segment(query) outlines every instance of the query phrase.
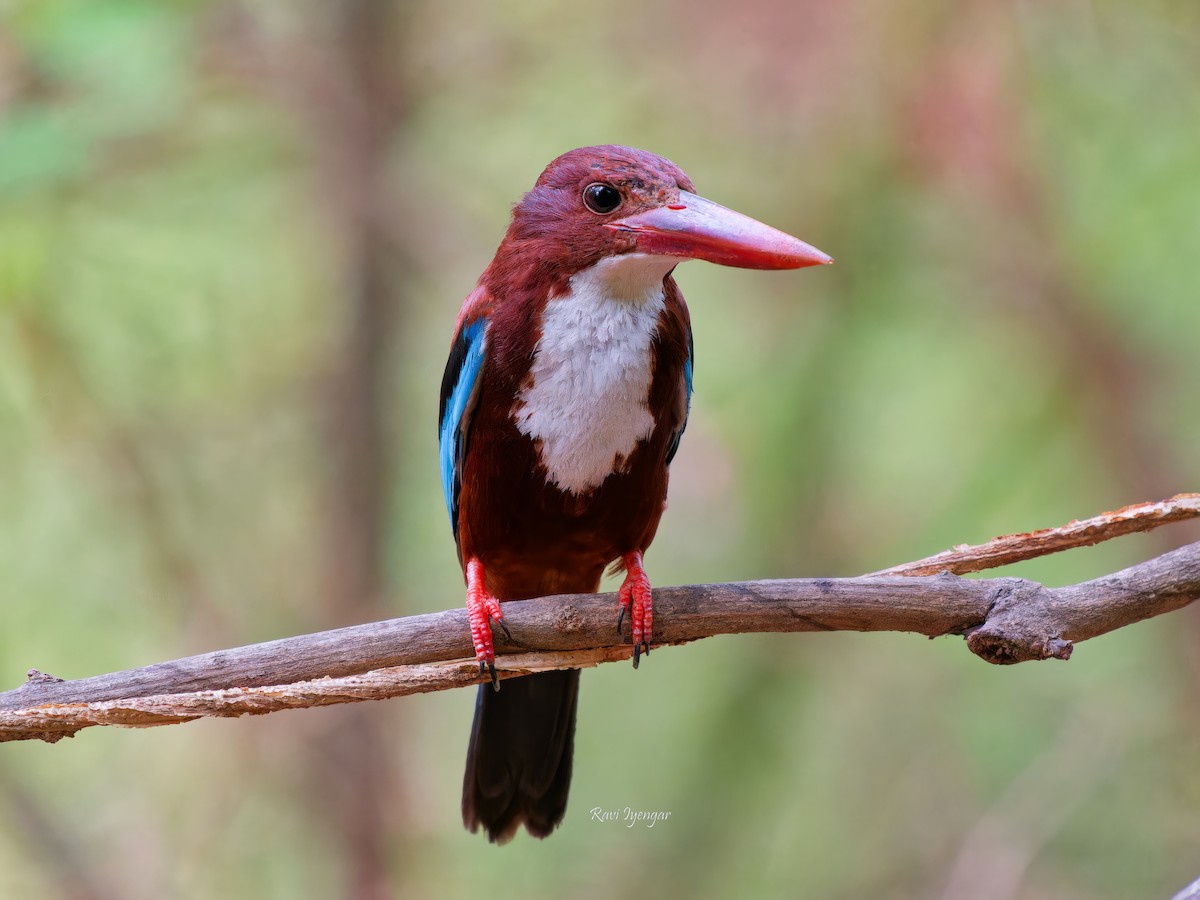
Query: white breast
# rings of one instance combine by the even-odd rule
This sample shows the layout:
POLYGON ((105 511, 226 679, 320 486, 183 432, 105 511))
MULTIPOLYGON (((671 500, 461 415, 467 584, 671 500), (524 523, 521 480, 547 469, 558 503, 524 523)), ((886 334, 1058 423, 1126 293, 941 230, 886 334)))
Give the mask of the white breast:
POLYGON ((652 375, 651 345, 664 304, 663 278, 679 260, 635 254, 603 260, 571 279, 570 292, 549 302, 543 315, 541 338, 536 346, 530 381, 518 396, 513 415, 520 431, 539 442, 540 457, 551 481, 563 491, 581 494, 597 487, 610 474, 619 469, 639 441, 650 437, 655 423, 647 405, 652 375))

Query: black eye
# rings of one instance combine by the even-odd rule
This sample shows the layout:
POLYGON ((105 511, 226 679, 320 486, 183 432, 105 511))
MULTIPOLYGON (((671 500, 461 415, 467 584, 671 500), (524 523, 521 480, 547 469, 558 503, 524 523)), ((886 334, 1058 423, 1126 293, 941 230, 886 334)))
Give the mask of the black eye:
POLYGON ((622 198, 618 190, 609 185, 602 183, 594 183, 587 186, 583 192, 584 203, 591 211, 600 214, 606 214, 611 212, 619 206, 622 198))

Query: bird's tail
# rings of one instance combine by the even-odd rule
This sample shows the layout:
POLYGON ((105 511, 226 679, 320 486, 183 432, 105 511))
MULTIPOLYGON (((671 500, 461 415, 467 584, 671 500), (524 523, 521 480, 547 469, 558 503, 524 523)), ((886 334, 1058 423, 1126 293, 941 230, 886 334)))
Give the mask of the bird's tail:
POLYGON ((534 837, 545 837, 563 820, 571 778, 579 670, 548 672, 505 680, 502 691, 494 691, 489 684, 480 685, 467 755, 462 804, 463 824, 474 833, 482 825, 492 842, 503 843, 510 839, 522 823, 534 837))

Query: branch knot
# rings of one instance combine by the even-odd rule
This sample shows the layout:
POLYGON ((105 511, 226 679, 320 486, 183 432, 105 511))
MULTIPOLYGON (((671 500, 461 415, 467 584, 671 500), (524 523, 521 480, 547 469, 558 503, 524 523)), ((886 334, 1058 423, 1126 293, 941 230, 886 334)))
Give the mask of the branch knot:
POLYGON ((1040 584, 1019 578, 998 578, 984 623, 966 633, 968 649, 986 661, 999 665, 1046 659, 1070 659, 1074 643, 1062 637, 1061 622, 1049 612, 1054 607, 1054 596, 1051 590, 1040 584))

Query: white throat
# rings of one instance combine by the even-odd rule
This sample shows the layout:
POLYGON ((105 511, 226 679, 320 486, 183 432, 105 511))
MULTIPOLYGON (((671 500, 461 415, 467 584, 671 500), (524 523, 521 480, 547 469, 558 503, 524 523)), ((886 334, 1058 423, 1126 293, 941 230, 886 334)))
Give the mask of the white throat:
POLYGON ((681 259, 630 253, 602 260, 571 278, 567 293, 548 302, 528 381, 516 400, 514 417, 520 432, 539 442, 540 458, 551 482, 564 491, 583 494, 599 486, 608 475, 620 469, 639 441, 649 438, 656 424, 647 406, 652 375, 651 346, 664 305, 663 278, 681 259))

